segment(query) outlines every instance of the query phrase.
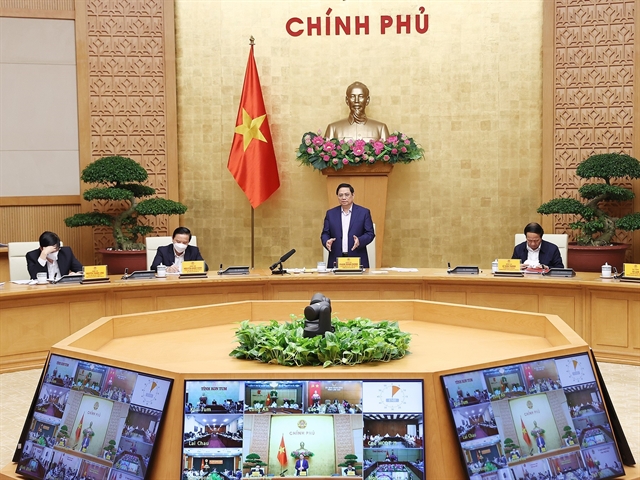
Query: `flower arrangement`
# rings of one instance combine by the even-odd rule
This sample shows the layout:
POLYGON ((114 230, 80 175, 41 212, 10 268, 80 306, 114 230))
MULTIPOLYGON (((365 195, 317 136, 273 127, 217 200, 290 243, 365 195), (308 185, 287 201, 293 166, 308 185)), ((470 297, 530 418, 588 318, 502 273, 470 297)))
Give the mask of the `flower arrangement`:
POLYGON ((300 147, 297 152, 297 159, 304 165, 309 165, 318 170, 322 170, 329 167, 339 170, 348 165, 360 165, 381 162, 390 164, 401 163, 410 163, 424 158, 424 149, 418 145, 411 137, 399 132, 395 132, 385 140, 339 140, 335 138, 326 138, 317 133, 308 132, 303 135, 300 147))

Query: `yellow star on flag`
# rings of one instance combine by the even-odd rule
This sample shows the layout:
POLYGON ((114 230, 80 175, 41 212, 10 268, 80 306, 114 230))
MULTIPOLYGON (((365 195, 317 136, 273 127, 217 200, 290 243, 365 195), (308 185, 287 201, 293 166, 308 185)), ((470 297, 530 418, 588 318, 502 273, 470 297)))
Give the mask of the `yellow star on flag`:
POLYGON ((266 114, 252 119, 250 115, 243 108, 243 123, 234 128, 236 133, 243 135, 243 146, 245 152, 253 138, 257 139, 266 143, 267 141, 260 130, 260 127, 266 118, 266 114))
POLYGON ((284 446, 280 446, 279 449, 279 453, 285 453, 285 448, 284 446))

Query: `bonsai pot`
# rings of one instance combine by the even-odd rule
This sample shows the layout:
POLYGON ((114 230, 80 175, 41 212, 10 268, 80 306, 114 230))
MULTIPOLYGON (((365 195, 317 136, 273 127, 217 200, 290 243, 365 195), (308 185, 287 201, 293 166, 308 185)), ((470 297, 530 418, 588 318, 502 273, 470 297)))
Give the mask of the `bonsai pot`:
POLYGON ((568 267, 577 271, 588 272, 600 272, 603 264, 607 263, 621 272, 623 267, 626 251, 629 245, 616 243, 605 246, 582 246, 578 245, 574 242, 570 242, 568 246, 568 260, 567 258, 568 267))
POLYGON ((140 250, 127 251, 121 250, 110 250, 102 249, 98 252, 102 254, 102 261, 107 267, 109 274, 123 274, 127 267, 130 274, 132 271, 147 270, 146 250, 140 250))

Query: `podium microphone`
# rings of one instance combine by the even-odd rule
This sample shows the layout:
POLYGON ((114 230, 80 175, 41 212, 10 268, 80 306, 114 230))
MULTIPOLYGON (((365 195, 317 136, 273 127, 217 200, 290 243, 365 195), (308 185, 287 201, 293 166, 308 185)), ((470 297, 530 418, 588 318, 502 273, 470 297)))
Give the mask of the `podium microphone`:
POLYGON ((291 250, 283 255, 279 260, 269 267, 271 271, 272 271, 278 267, 278 265, 279 265, 291 257, 296 251, 295 249, 291 249, 291 250))

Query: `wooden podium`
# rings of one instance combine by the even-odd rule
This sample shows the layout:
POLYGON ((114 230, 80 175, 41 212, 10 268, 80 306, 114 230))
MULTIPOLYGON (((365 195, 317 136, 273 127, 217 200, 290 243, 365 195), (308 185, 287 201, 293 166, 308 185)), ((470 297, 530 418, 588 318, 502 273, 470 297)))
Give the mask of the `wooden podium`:
POLYGON ((368 208, 371 212, 373 222, 376 226, 376 268, 382 267, 382 256, 385 227, 388 178, 393 168, 393 164, 375 163, 370 165, 352 166, 348 165, 337 171, 329 167, 322 170, 323 175, 327 176, 327 191, 329 208, 337 206, 336 187, 342 183, 349 183, 354 187, 355 193, 354 203, 368 208))
MULTIPOLYGON (((253 321, 288 320, 291 313, 301 313, 308 301, 249 301, 101 318, 53 346, 52 353, 173 378, 174 382, 164 422, 158 440, 149 479, 179 478, 182 467, 182 453, 185 380, 194 379, 237 380, 252 378, 270 378, 298 380, 419 380, 423 381, 426 480, 465 479, 465 472, 458 453, 457 438, 448 411, 448 401, 441 385, 440 375, 513 363, 588 352, 590 347, 558 316, 414 300, 364 301, 332 301, 333 310, 341 318, 367 317, 373 320, 398 320, 401 330, 412 334, 411 353, 401 360, 378 364, 368 364, 352 367, 286 367, 230 358, 229 353, 235 345, 234 337, 238 321, 249 319, 253 321)), ((15 464, 9 464, 0 473, 0 479, 17 479, 15 464)), ((640 479, 640 469, 627 467, 625 479, 640 479)))

